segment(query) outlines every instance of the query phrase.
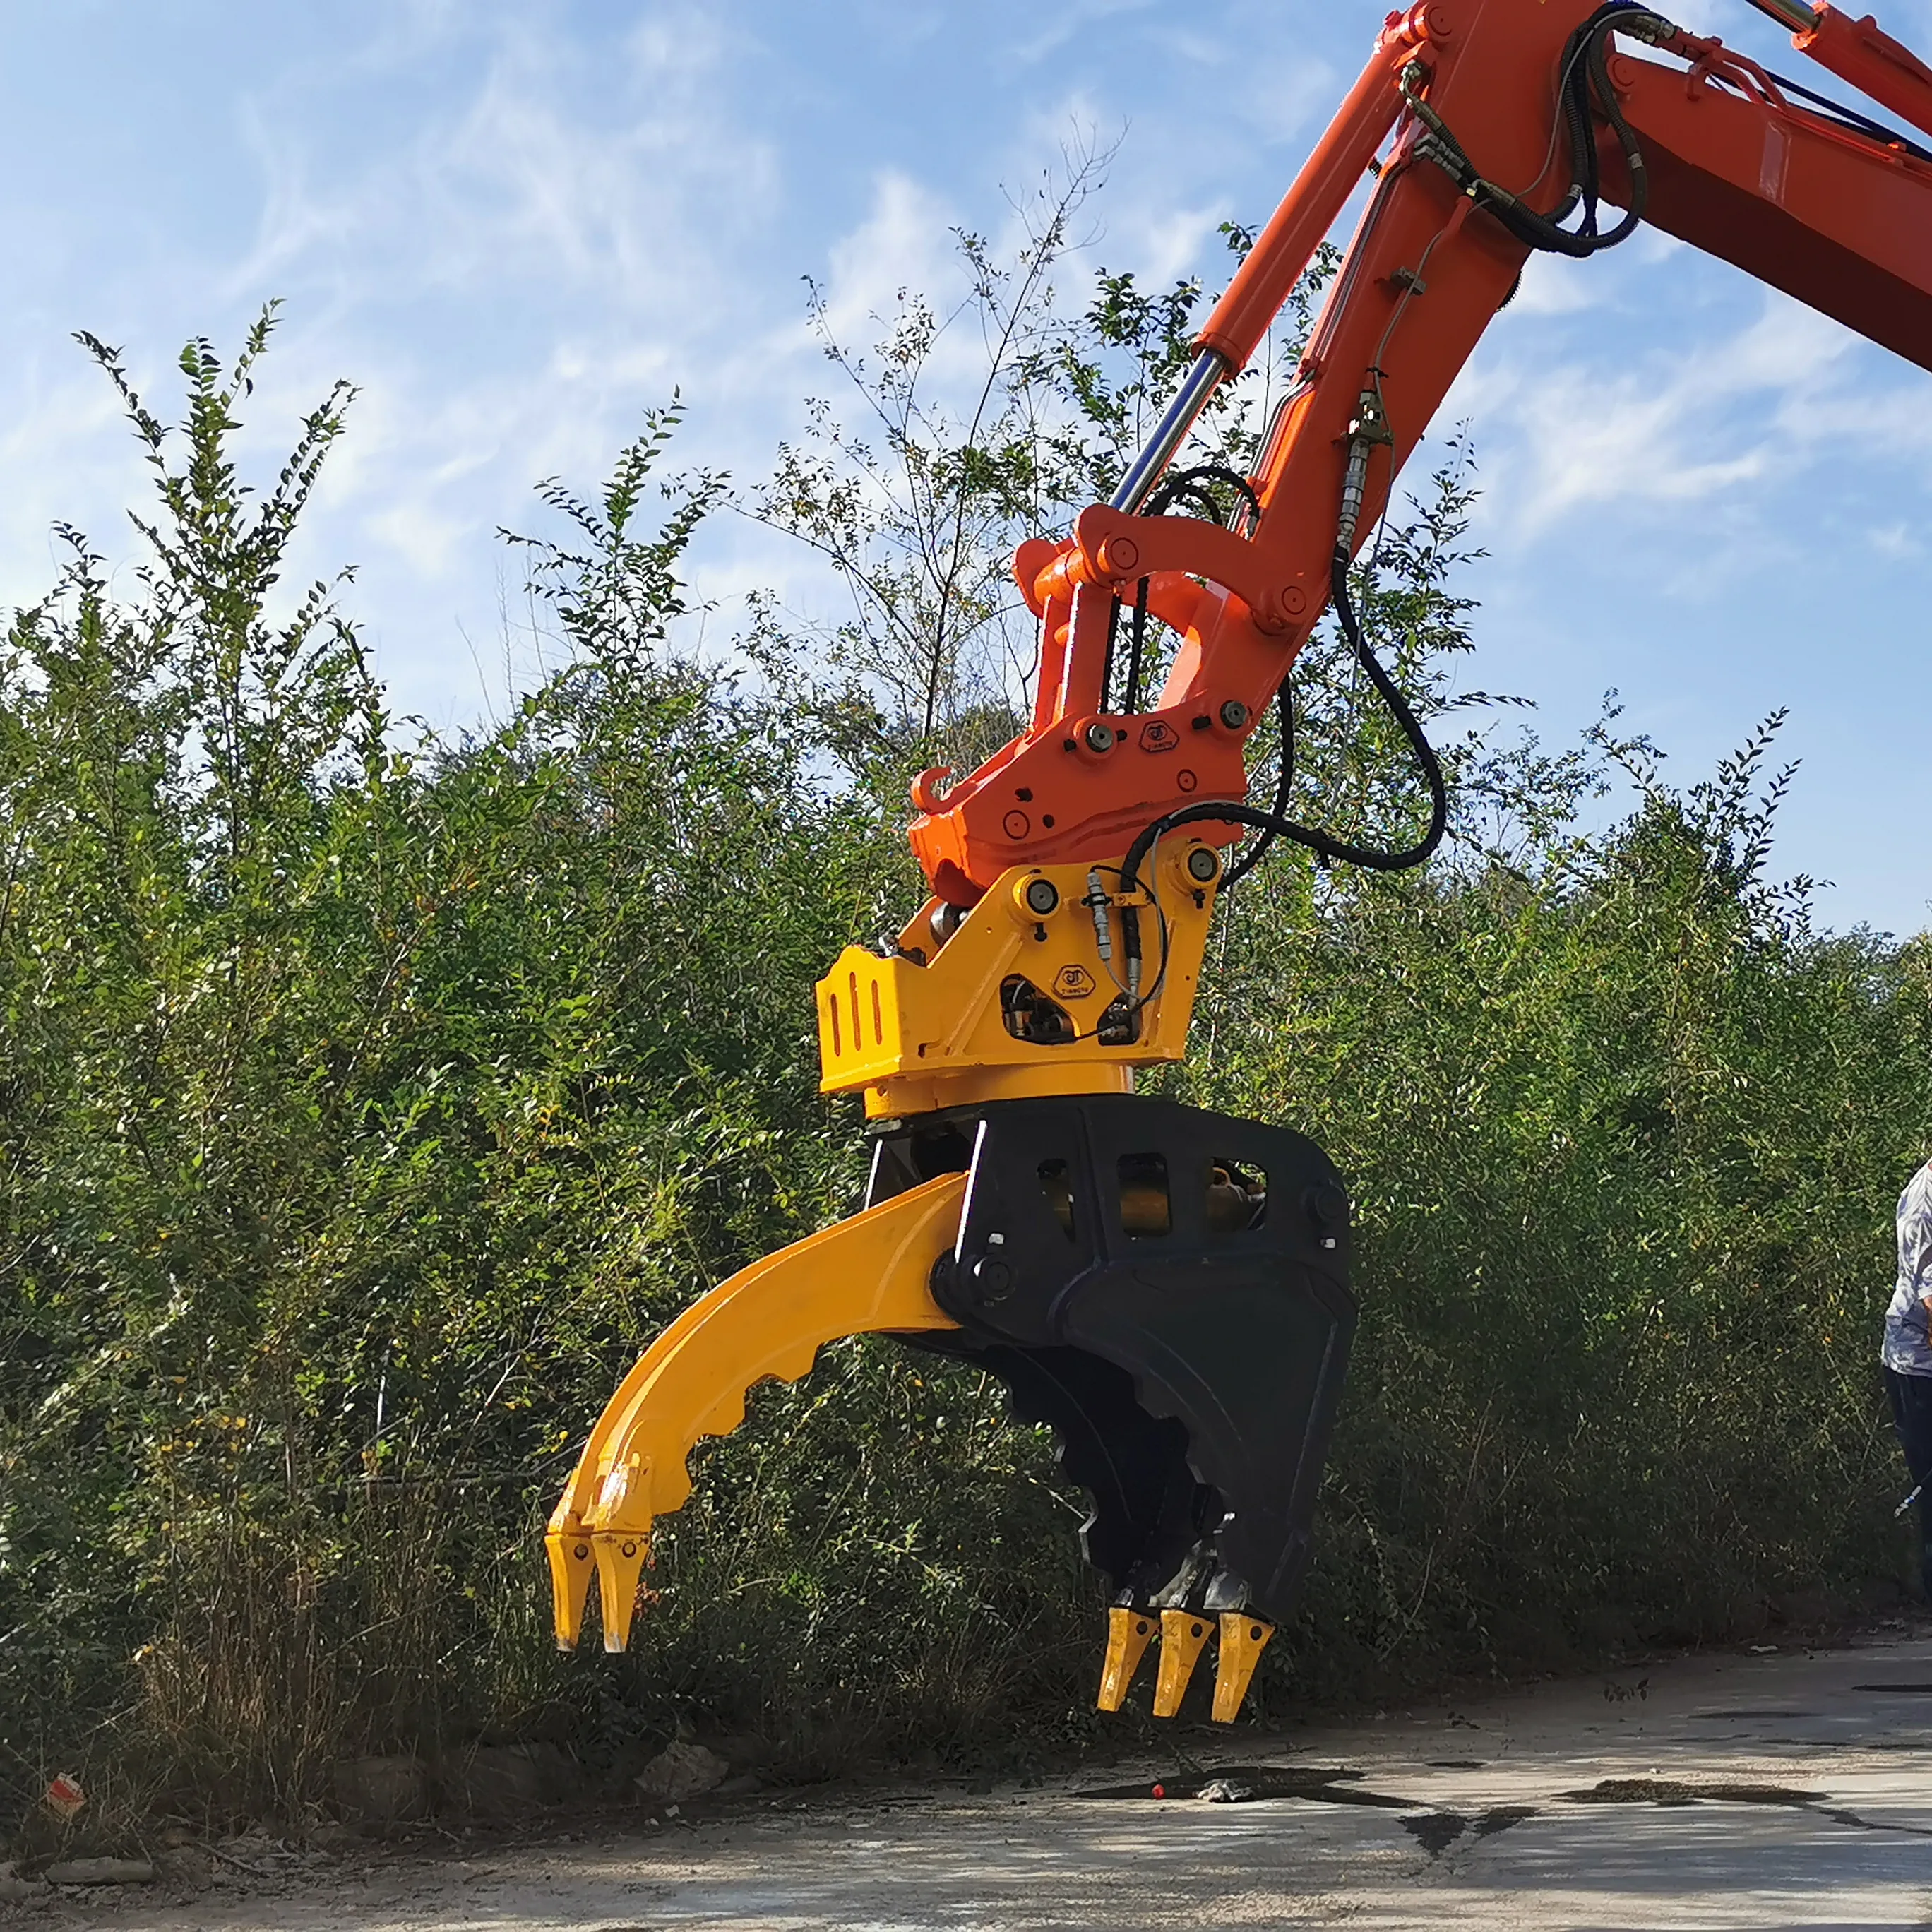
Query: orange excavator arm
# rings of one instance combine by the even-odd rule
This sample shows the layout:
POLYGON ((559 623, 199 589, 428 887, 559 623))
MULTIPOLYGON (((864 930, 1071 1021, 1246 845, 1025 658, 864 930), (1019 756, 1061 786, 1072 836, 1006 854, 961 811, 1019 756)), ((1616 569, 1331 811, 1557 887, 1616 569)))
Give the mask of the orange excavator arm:
MULTIPOLYGON (((849 946, 815 991, 824 1090, 862 1095, 874 1148, 862 1211, 744 1270, 688 1309, 636 1365, 591 1435, 548 1534, 560 1642, 574 1644, 593 1597, 607 1646, 626 1641, 656 1517, 683 1502, 694 1444, 737 1426, 749 1386, 806 1373, 823 1343, 868 1329, 980 1365, 1007 1384, 1018 1415, 1056 1430, 1066 1474, 1093 1497, 1084 1544, 1112 1596, 1100 1704, 1118 1708, 1157 1630, 1156 1715, 1174 1714, 1207 1645, 1219 1636, 1214 1716, 1231 1719, 1302 1572, 1354 1323, 1348 1190, 1321 1151, 1293 1131, 1134 1095, 1135 1070, 1180 1058, 1228 845, 1249 826, 1336 859, 1392 869, 1426 860, 1444 831, 1448 800, 1418 722, 1364 640, 1349 601, 1348 565, 1459 372, 1539 250, 1585 259, 1651 222, 1932 368, 1932 151, 1858 106, 1834 103, 1630 0, 1428 0, 1387 19, 1367 68, 1202 331, 1189 377, 1111 502, 1084 510, 1067 538, 1022 545, 1015 574, 1040 627, 1031 724, 969 777, 922 775, 910 834, 933 894, 880 952, 849 946), (1418 756, 1432 797, 1428 829, 1400 850, 1354 846, 1245 802, 1246 742, 1329 605, 1418 756), (1252 476, 1171 468, 1208 400, 1250 356, 1368 173, 1376 182, 1252 476), (1128 613, 1177 637, 1164 688, 1142 704, 1138 647, 1120 658, 1128 613), (1227 520, 1171 512, 1232 501, 1227 520)), ((1918 132, 1932 137, 1932 73, 1870 21, 1795 0, 1756 0, 1816 62, 1918 132)))
MULTIPOLYGON (((1199 356, 1160 429, 1111 502, 1082 512, 1069 540, 1022 546, 1016 570, 1042 628, 1042 668, 1033 728, 942 795, 931 780, 916 789, 913 843, 940 896, 969 904, 1005 868, 1117 849, 1148 821, 1210 798, 1243 796, 1241 749, 1330 599, 1337 547, 1351 556, 1375 524, 1399 472, 1538 246, 1577 256, 1596 251, 1611 232, 1568 238, 1544 218, 1594 169, 1604 198, 1815 307, 1922 366, 1932 367, 1932 154, 1856 110, 1833 112, 1712 40, 1684 33, 1643 5, 1593 7, 1577 0, 1427 0, 1387 22, 1369 64, 1196 339, 1199 356), (1381 172, 1250 482, 1258 506, 1230 528, 1187 516, 1147 514, 1170 460, 1216 388, 1245 364, 1370 168, 1381 172), (1146 582, 1149 605, 1184 638, 1165 688, 1145 713, 1110 711, 1101 692, 1116 605, 1146 582), (1580 153, 1566 110, 1575 101, 1586 134, 1580 153)), ((1795 44, 1921 130, 1932 134, 1932 73, 1874 25, 1796 0, 1760 0, 1798 32, 1795 44)))

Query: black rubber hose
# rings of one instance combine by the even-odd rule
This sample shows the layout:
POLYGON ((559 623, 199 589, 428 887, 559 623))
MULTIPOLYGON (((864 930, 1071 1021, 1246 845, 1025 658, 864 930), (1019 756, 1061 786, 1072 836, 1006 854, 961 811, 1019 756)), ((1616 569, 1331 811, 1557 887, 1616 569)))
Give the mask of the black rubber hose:
POLYGON ((1139 691, 1149 608, 1150 579, 1144 577, 1138 580, 1134 604, 1127 677, 1121 710, 1123 715, 1136 715, 1139 707, 1139 691))
MULTIPOLYGON (((1290 680, 1285 676, 1277 692, 1276 704, 1280 736, 1280 754, 1272 814, 1278 820, 1285 821, 1293 780, 1295 749, 1295 726, 1290 680)), ((1243 852, 1225 873, 1220 889, 1225 892, 1247 875, 1264 858, 1279 835, 1275 829, 1268 828, 1243 852)))
POLYGON ((1648 201, 1648 181, 1643 158, 1610 83, 1606 63, 1612 35, 1639 14, 1668 26, 1639 0, 1610 0, 1579 28, 1567 44, 1559 74, 1559 109, 1571 148, 1572 178, 1568 190, 1553 209, 1542 213, 1478 173, 1452 130, 1434 113, 1420 106, 1432 132, 1431 151, 1461 190, 1471 194, 1524 246, 1581 260, 1626 240, 1642 220, 1648 201), (1618 140, 1631 181, 1630 205, 1616 228, 1600 233, 1597 224, 1600 172, 1592 119, 1593 98, 1618 140), (1558 225, 1580 206, 1584 212, 1578 228, 1570 230, 1558 225))
POLYGON ((1408 848, 1393 850, 1350 844, 1316 828, 1300 825, 1282 815, 1233 801, 1201 801, 1156 820, 1142 830, 1129 848, 1121 868, 1122 891, 1130 892, 1138 886, 1139 868, 1156 841, 1169 830, 1193 823, 1220 822, 1243 824, 1304 846, 1327 862, 1346 862, 1384 872, 1408 869, 1426 862, 1440 844, 1448 824, 1448 794, 1439 760, 1407 700, 1366 642, 1357 617, 1347 580, 1347 559, 1337 556, 1331 568, 1331 597, 1337 617, 1360 664, 1403 732, 1431 796, 1430 825, 1421 838, 1408 848))
POLYGON ((1118 632, 1121 611, 1120 602, 1117 594, 1111 602, 1103 653, 1100 686, 1102 709, 1106 708, 1111 692, 1115 658, 1118 632))
MULTIPOLYGON (((1221 464, 1204 464, 1169 475, 1151 496, 1143 514, 1150 516, 1166 514, 1175 503, 1186 498, 1205 512, 1205 520, 1220 523, 1222 517, 1207 485, 1217 482, 1240 495, 1256 523, 1260 519, 1260 504, 1251 481, 1221 464)), ((1138 713, 1148 614, 1149 579, 1140 578, 1135 597, 1127 674, 1120 710, 1124 716, 1138 713)), ((1114 628, 1120 608, 1117 597, 1109 621, 1107 673, 1109 682, 1113 661, 1114 628)))
POLYGON ((1178 499, 1187 495, 1208 509, 1209 520, 1220 522, 1220 513, 1205 486, 1215 482, 1233 490, 1243 498, 1252 515, 1258 520, 1261 512, 1258 498, 1250 481, 1226 466, 1209 463, 1169 475, 1150 497, 1144 514, 1162 514, 1178 499))
POLYGON ((1575 232, 1562 228, 1556 221, 1576 204, 1568 196, 1552 218, 1491 188, 1479 192, 1484 205, 1519 241, 1530 247, 1579 259, 1588 257, 1627 239, 1642 220, 1648 202, 1647 170, 1634 136, 1624 117, 1607 74, 1607 48, 1621 16, 1648 9, 1621 4, 1601 9, 1579 32, 1579 38, 1587 36, 1581 61, 1574 58, 1575 38, 1564 64, 1570 72, 1564 87, 1564 112, 1572 145, 1576 188, 1584 209, 1583 223, 1575 232), (1597 232, 1596 208, 1600 181, 1591 116, 1592 91, 1598 106, 1612 128, 1622 152, 1631 182, 1630 200, 1621 222, 1607 232, 1597 232))

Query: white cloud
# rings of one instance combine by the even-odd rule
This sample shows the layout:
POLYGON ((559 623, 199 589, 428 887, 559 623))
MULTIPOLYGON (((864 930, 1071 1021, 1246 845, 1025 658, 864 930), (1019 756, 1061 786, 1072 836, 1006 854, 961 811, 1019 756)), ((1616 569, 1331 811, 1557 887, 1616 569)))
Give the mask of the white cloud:
POLYGON ((1052 10, 1046 25, 1036 26, 1012 44, 1010 57, 1024 64, 1039 64, 1068 46, 1079 46, 1094 34, 1105 34, 1111 30, 1104 24, 1122 15, 1144 14, 1154 7, 1155 0, 1064 0, 1052 10))
POLYGON ((957 218, 946 205, 922 184, 898 170, 886 170, 875 176, 869 210, 860 226, 836 240, 829 252, 830 273, 823 290, 826 325, 836 340, 869 344, 882 322, 889 325, 905 293, 923 295, 943 312, 962 290, 963 275, 950 231, 957 218))
POLYGON ((1544 253, 1534 253, 1526 262, 1520 284, 1504 314, 1511 320, 1575 314, 1592 306, 1593 297, 1589 278, 1592 265, 1544 253))
MULTIPOLYGON (((1486 517, 1514 535, 1533 538, 1583 508, 1620 503, 1661 512, 1676 505, 1742 500, 1773 478, 1782 482, 1838 452, 1882 437, 1900 449, 1932 443, 1924 408, 1905 406, 1890 380, 1874 384, 1872 360, 1847 330, 1782 296, 1766 290, 1756 297, 1750 318, 1714 335, 1696 320, 1694 302, 1673 346, 1658 340, 1676 329, 1631 330, 1624 352, 1607 352, 1600 338, 1583 349, 1544 329, 1486 349, 1453 388, 1442 416, 1474 420, 1490 495, 1486 517)), ((1563 303, 1530 307, 1528 318, 1563 319, 1576 312, 1563 303)), ((1670 278, 1654 273, 1643 280, 1661 292, 1670 278)), ((1923 376, 1905 375, 1904 386, 1923 390, 1923 376)))

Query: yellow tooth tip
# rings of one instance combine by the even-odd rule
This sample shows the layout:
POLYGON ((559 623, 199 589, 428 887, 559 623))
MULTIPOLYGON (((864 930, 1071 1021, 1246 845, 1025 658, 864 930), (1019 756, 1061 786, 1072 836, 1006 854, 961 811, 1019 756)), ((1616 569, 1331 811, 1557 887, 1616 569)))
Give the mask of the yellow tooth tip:
POLYGON ((544 1538, 553 1593, 554 1630, 559 1649, 567 1652, 575 1649, 580 1637, 589 1593, 594 1580, 595 1567, 588 1539, 581 1529, 568 1528, 550 1532, 544 1538))
POLYGON ((1212 1714, 1215 1722, 1232 1724, 1238 1716, 1262 1652, 1274 1633, 1274 1626, 1250 1613, 1223 1612, 1220 1617, 1220 1641, 1212 1714))
POLYGON ((1161 1612, 1161 1650, 1153 1714, 1162 1718, 1177 1715, 1194 1672, 1214 1627, 1209 1616, 1184 1610, 1166 1610, 1161 1612))
POLYGON ((596 1532, 589 1538, 598 1590, 604 1648, 609 1653, 621 1652, 626 1647, 639 1593, 641 1572, 650 1552, 647 1532, 596 1532))
POLYGON ((1106 1712, 1117 1712, 1121 1708, 1154 1631, 1152 1616, 1121 1606, 1109 1609, 1107 1646, 1096 1708, 1106 1712))

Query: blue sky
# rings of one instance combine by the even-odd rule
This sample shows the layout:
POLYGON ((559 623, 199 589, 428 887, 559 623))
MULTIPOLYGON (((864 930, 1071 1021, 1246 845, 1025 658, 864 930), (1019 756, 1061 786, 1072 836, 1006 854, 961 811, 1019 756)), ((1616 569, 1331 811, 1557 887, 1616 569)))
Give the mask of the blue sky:
MULTIPOLYGON (((332 0, 332 4, 0 0, 0 605, 33 597, 52 580, 55 518, 80 522, 126 568, 139 558, 122 513, 143 483, 110 393, 69 339, 81 327, 122 346, 153 400, 172 401, 171 358, 191 333, 230 346, 266 298, 285 298, 286 319, 249 424, 265 457, 284 447, 295 415, 344 375, 362 390, 306 541, 306 568, 360 567, 349 598, 401 707, 449 726, 487 712, 531 667, 514 634, 517 574, 494 532, 542 524, 530 486, 552 472, 590 485, 647 406, 681 388, 689 412, 680 455, 754 482, 826 373, 804 325, 802 278, 813 277, 852 323, 907 283, 945 292, 952 223, 994 232, 1078 128, 1120 144, 1099 200, 1091 260, 1151 279, 1220 265, 1220 220, 1264 218, 1361 62, 1382 11, 1372 0, 1076 0, 1048 8, 1008 0, 332 0)), ((1818 901, 1826 921, 1916 931, 1928 918, 1920 729, 1932 512, 1932 380, 1723 266, 1650 235, 1594 264, 1540 262, 1454 394, 1443 420, 1468 419, 1480 470, 1478 653, 1468 682, 1535 698, 1546 738, 1573 735, 1612 685, 1681 782, 1700 776, 1774 706, 1792 709, 1784 748, 1804 764, 1784 819, 1780 866, 1837 881, 1818 901)), ((739 519, 724 519, 700 543, 696 578, 725 637, 746 588, 771 583, 800 609, 833 599, 803 560, 739 519)), ((1804 63, 1743 0, 1686 0, 1676 16, 1788 70, 1804 63)), ((1932 50, 1932 3, 1886 10, 1892 32, 1932 50)))

